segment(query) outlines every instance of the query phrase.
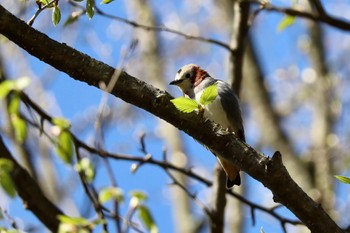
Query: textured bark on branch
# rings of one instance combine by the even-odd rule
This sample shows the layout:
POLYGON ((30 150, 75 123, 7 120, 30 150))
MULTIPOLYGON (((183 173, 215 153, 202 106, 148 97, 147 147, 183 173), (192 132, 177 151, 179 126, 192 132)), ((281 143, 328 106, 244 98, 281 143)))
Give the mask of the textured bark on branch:
MULTIPOLYGON (((321 206, 314 202, 293 180, 282 163, 281 153, 277 152, 272 158, 266 157, 225 131, 195 114, 185 114, 178 112, 170 101, 172 98, 167 92, 159 90, 148 84, 129 75, 125 72, 121 72, 119 79, 111 94, 129 103, 139 107, 167 121, 188 134, 209 148, 233 162, 252 177, 258 180, 271 190, 274 196, 274 200, 286 206, 313 232, 317 233, 342 232, 335 222, 328 216, 321 206)), ((0 6, 0 33, 37 58, 78 80, 97 87, 101 81, 108 82, 115 71, 115 69, 84 54, 62 43, 58 43, 47 36, 30 27, 0 6)))

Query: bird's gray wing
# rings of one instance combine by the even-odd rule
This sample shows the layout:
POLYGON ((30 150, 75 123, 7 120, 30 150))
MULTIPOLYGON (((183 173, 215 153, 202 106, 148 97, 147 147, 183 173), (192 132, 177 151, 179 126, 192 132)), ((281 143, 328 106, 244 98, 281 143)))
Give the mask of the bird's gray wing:
POLYGON ((238 98, 234 92, 228 84, 220 80, 218 82, 218 93, 220 96, 221 102, 224 109, 226 113, 227 118, 231 125, 233 130, 239 139, 245 141, 245 137, 243 125, 243 121, 242 119, 240 106, 238 98))

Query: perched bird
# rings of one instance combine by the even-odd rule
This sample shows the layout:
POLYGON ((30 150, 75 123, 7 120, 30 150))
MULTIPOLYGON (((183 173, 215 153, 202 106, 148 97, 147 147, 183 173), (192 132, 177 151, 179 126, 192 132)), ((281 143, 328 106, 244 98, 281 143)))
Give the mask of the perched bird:
MULTIPOLYGON (((244 132, 239 101, 237 96, 231 88, 229 84, 223 81, 212 78, 207 72, 197 65, 193 64, 188 64, 179 69, 177 73, 174 81, 170 82, 170 85, 176 85, 182 90, 186 97, 197 100, 199 102, 201 95, 206 87, 210 86, 217 83, 217 88, 218 94, 214 101, 204 107, 204 116, 225 128, 226 128, 235 133, 236 136, 243 141, 245 141, 245 137, 244 132)), ((240 185, 241 181, 238 168, 232 163, 220 155, 216 154, 216 156, 227 176, 227 180, 226 187, 230 188, 234 185, 240 185)))

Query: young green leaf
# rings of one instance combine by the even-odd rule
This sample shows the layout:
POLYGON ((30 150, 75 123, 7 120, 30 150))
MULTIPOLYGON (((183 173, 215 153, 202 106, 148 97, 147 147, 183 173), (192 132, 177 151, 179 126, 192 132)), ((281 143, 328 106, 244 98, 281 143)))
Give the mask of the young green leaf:
POLYGON ((26 121, 19 115, 14 113, 10 115, 10 119, 12 128, 13 128, 16 140, 20 143, 23 143, 27 136, 27 126, 26 121))
POLYGON ((57 138, 56 145, 56 151, 59 156, 65 163, 69 164, 72 162, 73 158, 73 139, 69 131, 65 130, 62 130, 58 136, 57 138))
POLYGON ((64 24, 65 27, 70 25, 77 21, 82 14, 83 12, 81 11, 79 12, 73 12, 67 19, 64 24))
POLYGON ((120 188, 114 187, 109 187, 101 190, 99 194, 99 201, 102 203, 104 203, 110 200, 115 200, 119 202, 123 202, 124 198, 124 196, 123 192, 120 188))
POLYGON ((53 118, 52 121, 52 123, 62 129, 69 129, 71 126, 70 122, 68 122, 70 121, 64 118, 53 118))
POLYGON ((140 218, 147 229, 152 233, 159 233, 158 228, 154 221, 154 220, 149 210, 146 206, 142 205, 141 204, 138 208, 138 211, 140 218))
POLYGON ((204 106, 209 104, 213 102, 217 96, 218 95, 217 84, 218 83, 216 83, 212 85, 204 89, 204 90, 200 98, 200 104, 204 105, 204 106))
POLYGON ((61 13, 59 8, 56 4, 53 8, 52 13, 52 21, 55 27, 60 21, 61 17, 61 13))
POLYGON ((130 194, 131 196, 136 198, 140 201, 145 201, 147 198, 147 194, 145 192, 136 190, 137 191, 131 191, 130 194))
POLYGON ((77 172, 82 173, 85 177, 88 183, 91 183, 93 180, 95 176, 95 170, 92 163, 91 162, 89 158, 85 157, 84 157, 76 164, 75 164, 74 168, 77 172))
POLYGON ((350 178, 348 177, 343 176, 339 175, 336 175, 335 178, 342 182, 346 184, 350 184, 350 178))
POLYGON ((102 0, 100 4, 108 4, 112 2, 113 1, 115 0, 102 0))
POLYGON ((92 18, 94 15, 94 0, 87 0, 86 5, 86 14, 88 15, 89 19, 93 19, 92 18))
POLYGON ((3 189, 10 197, 14 197, 16 194, 14 183, 10 174, 13 168, 13 162, 10 160, 1 158, 0 161, 0 185, 3 189))
POLYGON ((0 100, 5 98, 10 92, 10 91, 14 89, 15 86, 15 82, 12 80, 6 80, 0 83, 0 100))
POLYGON ((277 30, 279 31, 283 31, 286 28, 294 24, 294 23, 296 19, 296 17, 294 16, 286 15, 281 21, 278 26, 277 30))
POLYGON ((10 114, 19 114, 20 104, 20 98, 18 94, 19 93, 12 93, 14 94, 10 96, 11 98, 9 100, 7 109, 10 114))
POLYGON ((79 217, 72 217, 64 215, 58 215, 58 218, 60 222, 65 223, 77 225, 88 225, 89 223, 89 221, 87 219, 79 217))
POLYGON ((51 1, 47 0, 37 0, 40 2, 44 4, 45 5, 46 5, 51 1))
POLYGON ((170 100, 175 106, 179 111, 186 113, 190 113, 199 108, 199 104, 195 100, 184 97, 180 97, 178 98, 177 98, 170 100))

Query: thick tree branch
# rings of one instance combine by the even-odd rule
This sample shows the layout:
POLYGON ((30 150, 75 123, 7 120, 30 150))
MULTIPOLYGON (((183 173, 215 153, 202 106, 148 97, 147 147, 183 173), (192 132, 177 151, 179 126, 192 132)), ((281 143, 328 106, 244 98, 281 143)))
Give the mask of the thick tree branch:
MULTIPOLYGON (((313 233, 332 232, 338 233, 343 232, 320 206, 304 193, 302 189, 295 183, 288 173, 282 162, 281 154, 277 151, 272 158, 266 157, 221 128, 195 114, 182 114, 169 101, 173 98, 166 92, 155 88, 123 72, 122 71, 117 83, 111 94, 115 95, 123 100, 141 108, 167 121, 185 132, 215 152, 223 156, 234 163, 251 176, 258 180, 271 190, 274 196, 274 200, 281 203, 291 210, 313 233)), ((57 42, 27 25, 0 6, 0 33, 39 59, 76 79, 97 87, 100 81, 108 82, 115 70, 110 66, 91 58, 66 45, 57 42)))
POLYGON ((24 203, 25 207, 32 211, 42 222, 49 229, 53 232, 57 232, 59 223, 57 216, 63 214, 53 203, 48 200, 38 185, 29 174, 28 172, 19 165, 5 145, 1 136, 0 137, 0 158, 5 158, 10 160, 13 162, 14 166, 13 170, 11 174, 15 184, 18 195, 21 197, 24 203))
POLYGON ((230 67, 232 71, 232 76, 233 78, 232 87, 238 96, 241 89, 241 85, 243 76, 243 65, 245 50, 246 40, 248 32, 249 27, 248 23, 249 17, 250 3, 245 1, 239 1, 235 0, 237 1, 233 1, 233 11, 232 33, 232 37, 230 45, 234 52, 235 53, 231 52, 230 57, 230 67))

